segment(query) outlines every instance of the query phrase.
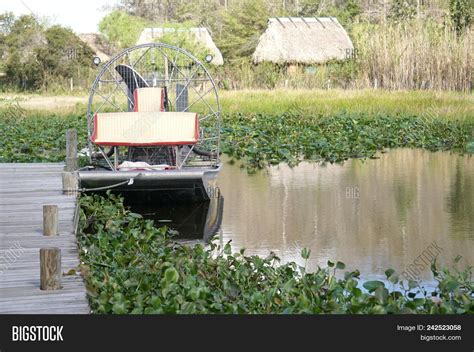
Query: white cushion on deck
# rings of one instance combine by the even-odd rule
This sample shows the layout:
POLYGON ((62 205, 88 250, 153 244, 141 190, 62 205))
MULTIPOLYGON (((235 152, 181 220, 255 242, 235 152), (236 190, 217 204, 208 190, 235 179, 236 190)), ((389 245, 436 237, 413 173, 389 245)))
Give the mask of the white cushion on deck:
POLYGON ((91 139, 94 144, 112 146, 146 146, 169 145, 195 144, 199 138, 199 122, 197 113, 179 112, 119 112, 115 113, 99 113, 94 116, 94 133, 91 139))
POLYGON ((134 112, 155 112, 164 111, 164 90, 160 87, 146 87, 135 89, 134 94, 134 112))

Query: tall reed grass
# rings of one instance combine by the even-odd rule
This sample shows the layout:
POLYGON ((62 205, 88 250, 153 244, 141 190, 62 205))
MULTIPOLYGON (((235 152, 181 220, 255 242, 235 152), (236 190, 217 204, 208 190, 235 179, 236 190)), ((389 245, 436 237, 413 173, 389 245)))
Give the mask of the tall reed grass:
POLYGON ((459 36, 447 26, 443 26, 433 22, 416 20, 408 23, 373 26, 367 25, 355 27, 353 33, 354 43, 358 51, 359 73, 358 86, 393 89, 424 89, 470 91, 473 87, 472 78, 474 48, 472 38, 473 31, 469 30, 459 36))

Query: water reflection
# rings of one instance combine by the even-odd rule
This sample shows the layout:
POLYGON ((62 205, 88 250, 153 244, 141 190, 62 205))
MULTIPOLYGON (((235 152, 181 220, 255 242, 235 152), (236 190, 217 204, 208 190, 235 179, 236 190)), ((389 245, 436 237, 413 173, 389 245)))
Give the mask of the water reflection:
MULTIPOLYGON (((421 150, 397 149, 376 160, 351 160, 342 165, 322 165, 303 163, 292 169, 284 165, 273 167, 250 176, 237 164, 224 166, 218 181, 226 200, 222 229, 224 242, 231 239, 235 250, 244 246, 249 254, 267 255, 269 251, 275 251, 284 261, 295 260, 301 263, 300 252, 303 247, 310 248, 312 252, 309 268, 327 264, 327 259, 344 261, 350 269, 360 268, 364 277, 382 277, 385 269, 392 268, 400 272, 410 265, 434 240, 443 249, 438 260, 444 264, 449 264, 458 254, 463 256, 462 265, 473 264, 474 238, 474 158, 443 152, 434 153, 421 150)), ((430 279, 431 275, 428 267, 421 275, 421 279, 430 279)))
POLYGON ((209 201, 193 203, 183 203, 169 202, 158 204, 140 204, 125 197, 125 201, 126 205, 130 206, 132 211, 142 214, 145 218, 153 220, 156 226, 161 226, 165 225, 179 232, 174 239, 181 240, 197 240, 207 242, 217 233, 221 225, 224 205, 224 200, 219 193, 216 193, 216 197, 212 197, 209 201))

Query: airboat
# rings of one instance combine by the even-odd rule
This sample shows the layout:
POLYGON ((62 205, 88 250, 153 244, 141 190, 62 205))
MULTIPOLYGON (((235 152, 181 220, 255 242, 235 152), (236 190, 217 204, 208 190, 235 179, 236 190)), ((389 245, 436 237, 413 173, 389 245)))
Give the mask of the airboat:
MULTIPOLYGON (((221 115, 218 92, 215 82, 204 65, 190 53, 183 49, 163 43, 150 43, 128 48, 101 65, 96 62, 100 69, 90 91, 87 115, 89 165, 79 171, 80 188, 96 192, 111 190, 132 198, 140 203, 167 200, 192 201, 203 201, 216 198, 216 178, 221 168, 220 155, 220 125, 221 115)), ((213 59, 209 54, 205 61, 209 62, 213 59)))

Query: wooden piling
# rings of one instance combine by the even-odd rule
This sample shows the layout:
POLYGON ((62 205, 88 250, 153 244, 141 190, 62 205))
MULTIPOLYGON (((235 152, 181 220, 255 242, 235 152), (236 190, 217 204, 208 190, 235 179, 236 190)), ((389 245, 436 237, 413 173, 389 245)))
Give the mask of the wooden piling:
POLYGON ((61 288, 62 269, 61 268, 61 249, 55 247, 53 248, 40 248, 40 290, 56 290, 61 288))
POLYGON ((76 195, 78 187, 78 176, 76 170, 78 169, 77 146, 77 130, 71 129, 66 131, 66 163, 62 177, 63 193, 69 195, 76 195))
POLYGON ((44 205, 43 208, 43 235, 46 236, 54 236, 59 234, 58 229, 58 206, 56 205, 44 205))
POLYGON ((62 174, 62 179, 63 193, 69 195, 76 195, 78 190, 78 173, 76 172, 66 172, 65 170, 62 174))
POLYGON ((70 172, 72 172, 78 169, 77 146, 77 131, 73 129, 71 129, 66 131, 66 162, 65 171, 70 172))

